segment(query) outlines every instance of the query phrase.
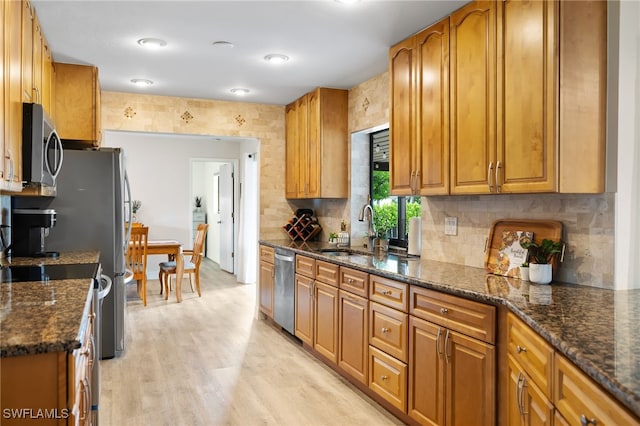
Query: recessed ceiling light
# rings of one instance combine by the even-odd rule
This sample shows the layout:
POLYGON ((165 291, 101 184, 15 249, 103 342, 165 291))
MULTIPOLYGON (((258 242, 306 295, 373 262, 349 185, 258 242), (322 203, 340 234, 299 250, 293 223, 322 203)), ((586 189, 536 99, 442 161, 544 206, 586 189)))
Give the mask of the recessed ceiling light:
POLYGON ((362 0, 334 0, 335 2, 348 5, 354 4, 359 2, 362 0))
POLYGON ((273 64, 280 64, 288 61, 289 57, 285 55, 281 54, 269 54, 264 57, 265 61, 266 61, 273 64))
POLYGON ((233 48, 234 46, 234 44, 230 42, 226 41, 215 41, 211 44, 215 47, 229 48, 233 48))
POLYGON ((249 89, 243 88, 232 88, 230 91, 230 92, 239 96, 243 96, 249 93, 250 91, 249 89))
POLYGON ((156 38, 142 38, 137 41, 137 43, 141 46, 151 48, 158 48, 163 47, 167 45, 167 42, 164 40, 156 38))
POLYGON ((153 85, 154 83, 153 81, 146 79, 133 79, 132 78, 131 83, 139 87, 147 87, 153 85))

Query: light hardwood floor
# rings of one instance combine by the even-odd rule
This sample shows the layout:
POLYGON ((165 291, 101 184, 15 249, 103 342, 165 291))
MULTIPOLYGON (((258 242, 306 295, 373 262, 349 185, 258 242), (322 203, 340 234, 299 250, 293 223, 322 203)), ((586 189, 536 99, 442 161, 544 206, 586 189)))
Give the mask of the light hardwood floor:
POLYGON ((158 280, 148 282, 147 308, 131 290, 126 319, 126 348, 123 357, 100 361, 102 376, 100 411, 100 424, 105 425, 370 425, 400 424, 402 423, 281 332, 255 317, 255 285, 238 284, 232 275, 220 270, 216 263, 205 260, 201 269, 202 298, 191 292, 187 278, 183 284, 183 303, 177 304, 173 292, 168 302, 160 295, 158 280))

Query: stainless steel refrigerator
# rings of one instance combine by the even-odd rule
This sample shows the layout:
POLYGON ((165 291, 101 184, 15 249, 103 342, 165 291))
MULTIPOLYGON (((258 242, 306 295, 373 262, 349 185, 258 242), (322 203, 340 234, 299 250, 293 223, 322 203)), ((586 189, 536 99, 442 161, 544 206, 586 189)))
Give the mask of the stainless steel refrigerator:
POLYGON ((22 207, 31 207, 54 208, 57 213, 57 221, 46 239, 47 251, 99 250, 103 273, 112 278, 113 284, 112 290, 103 301, 101 325, 101 359, 118 357, 125 349, 125 324, 126 292, 124 280, 125 268, 125 248, 128 243, 125 228, 126 215, 130 214, 131 195, 126 174, 124 152, 119 148, 102 148, 91 150, 64 150, 64 159, 62 169, 57 180, 57 194, 55 198, 30 199, 26 197, 15 197, 22 207))

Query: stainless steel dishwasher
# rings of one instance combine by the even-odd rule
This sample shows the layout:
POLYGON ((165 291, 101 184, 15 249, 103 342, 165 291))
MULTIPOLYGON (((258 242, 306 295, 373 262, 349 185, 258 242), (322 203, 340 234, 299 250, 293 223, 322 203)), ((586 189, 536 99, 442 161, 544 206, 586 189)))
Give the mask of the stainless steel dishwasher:
POLYGON ((295 334, 295 289, 294 285, 295 273, 295 256, 294 252, 276 247, 275 258, 274 313, 274 321, 291 334, 295 334))

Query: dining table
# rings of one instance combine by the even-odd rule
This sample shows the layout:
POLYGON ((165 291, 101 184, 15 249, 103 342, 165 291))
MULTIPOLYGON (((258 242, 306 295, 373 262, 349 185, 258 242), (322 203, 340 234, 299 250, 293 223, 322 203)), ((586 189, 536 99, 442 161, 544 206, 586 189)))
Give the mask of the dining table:
POLYGON ((147 240, 147 256, 152 255, 167 255, 169 261, 176 261, 176 299, 179 304, 182 300, 181 289, 184 269, 184 262, 182 254, 182 247, 181 243, 175 240, 147 240))

